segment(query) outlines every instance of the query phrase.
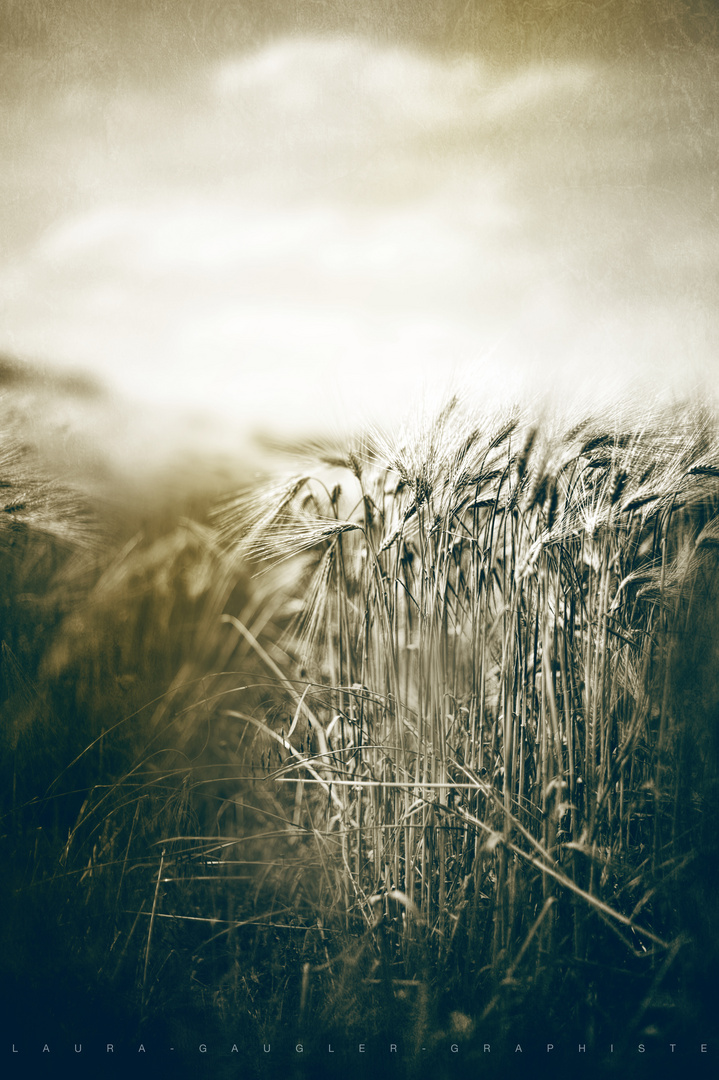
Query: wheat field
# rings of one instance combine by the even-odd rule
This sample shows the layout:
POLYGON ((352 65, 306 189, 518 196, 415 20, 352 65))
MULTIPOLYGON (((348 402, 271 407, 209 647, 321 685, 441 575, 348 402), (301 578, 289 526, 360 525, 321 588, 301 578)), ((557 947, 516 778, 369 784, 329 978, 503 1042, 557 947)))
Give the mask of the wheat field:
POLYGON ((687 1052, 710 1038, 716 946, 716 815, 719 765, 716 568, 719 450, 714 409, 696 402, 573 421, 515 413, 485 416, 455 400, 398 432, 294 447, 290 471, 215 504, 118 521, 41 479, 17 447, 4 453, 3 765, 4 965, 17 1038, 30 1040, 40 1011, 60 1042, 111 1023, 132 1040, 208 1045, 212 1075, 234 1075, 231 1046, 260 1074, 365 1073, 358 1045, 394 1075, 467 1075, 486 1065, 485 1045, 507 1066, 518 1042, 575 1053, 578 1043, 609 1073, 642 1043, 660 1055, 672 1041, 687 1052))

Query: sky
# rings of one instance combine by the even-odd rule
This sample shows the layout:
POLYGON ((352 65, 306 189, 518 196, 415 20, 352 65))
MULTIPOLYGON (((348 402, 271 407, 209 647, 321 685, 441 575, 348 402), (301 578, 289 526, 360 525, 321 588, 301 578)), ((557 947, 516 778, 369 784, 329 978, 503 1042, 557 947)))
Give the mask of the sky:
POLYGON ((525 14, 482 23, 473 4, 380 3, 315 5, 192 0, 186 5, 72 1, 27 5, 0 0, 3 51, 0 90, 0 355, 47 372, 46 422, 60 372, 89 374, 108 394, 62 412, 62 424, 116 459, 150 468, 180 452, 253 456, 252 442, 355 429, 367 421, 395 424, 420 400, 439 400, 448 388, 464 390, 480 403, 599 401, 716 391, 719 335, 718 270, 719 70, 709 5, 677 24, 672 3, 647 7, 658 16, 624 24, 617 15, 643 6, 613 4, 612 35, 600 35, 585 4, 558 31, 551 0, 515 7, 525 14))

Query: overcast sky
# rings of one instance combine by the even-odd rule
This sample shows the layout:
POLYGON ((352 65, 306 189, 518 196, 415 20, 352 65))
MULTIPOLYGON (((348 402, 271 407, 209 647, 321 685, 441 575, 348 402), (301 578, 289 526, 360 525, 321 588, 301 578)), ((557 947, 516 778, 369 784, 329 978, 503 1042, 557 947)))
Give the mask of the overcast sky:
POLYGON ((507 48, 479 48, 477 23, 461 26, 447 14, 472 7, 445 3, 441 37, 412 31, 406 5, 365 4, 366 20, 323 25, 270 13, 262 22, 251 4, 190 2, 180 17, 162 16, 162 5, 90 5, 74 0, 61 19, 51 4, 26 7, 3 0, 5 55, 0 137, 3 172, 0 190, 0 352, 54 368, 90 371, 127 402, 137 417, 136 445, 160 456, 176 445, 240 449, 253 434, 288 435, 372 418, 393 422, 419 391, 438 395, 449 382, 501 400, 550 391, 552 398, 685 391, 701 383, 716 387, 719 337, 717 195, 719 72, 709 22, 692 22, 693 44, 647 37, 646 48, 587 48, 576 34, 519 47, 504 27, 507 48))

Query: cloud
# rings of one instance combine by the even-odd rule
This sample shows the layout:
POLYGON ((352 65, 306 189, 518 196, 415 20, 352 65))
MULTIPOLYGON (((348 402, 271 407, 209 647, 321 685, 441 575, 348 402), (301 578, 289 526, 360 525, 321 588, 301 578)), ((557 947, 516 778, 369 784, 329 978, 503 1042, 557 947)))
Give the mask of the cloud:
MULTIPOLYGON (((543 384, 557 394, 652 377, 652 386, 674 386, 679 350, 710 371, 718 338, 711 283, 719 258, 710 230, 711 206, 705 163, 719 140, 709 114, 694 105, 713 92, 700 65, 675 74, 565 63, 502 71, 470 58, 449 60, 357 38, 286 38, 250 54, 194 67, 161 88, 111 95, 94 82, 36 120, 56 123, 53 182, 75 192, 68 213, 47 212, 49 226, 0 264, 1 348, 69 367, 83 366, 129 397, 162 405, 178 416, 201 411, 236 440, 238 428, 312 427, 342 401, 348 413, 396 415, 423 381, 436 384, 452 369, 458 378, 501 393, 543 384)), ((48 190, 41 126, 36 128, 37 156, 29 155, 16 175, 34 191, 48 190)))

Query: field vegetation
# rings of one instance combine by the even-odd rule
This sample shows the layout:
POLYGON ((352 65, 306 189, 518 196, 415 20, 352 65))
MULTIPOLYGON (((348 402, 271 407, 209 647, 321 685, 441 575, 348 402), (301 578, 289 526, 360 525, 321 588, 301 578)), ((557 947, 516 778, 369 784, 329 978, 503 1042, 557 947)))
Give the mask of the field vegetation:
MULTIPOLYGON (((42 482, 22 451, 9 446, 2 462, 2 719, 3 981, 17 1039, 32 1039, 39 1011, 60 1037, 76 1042, 79 1010, 89 1033, 111 1026, 116 1037, 238 1048, 251 1075, 329 1068, 320 1051, 335 1043, 339 1071, 357 1069, 356 1045, 400 1044, 394 1074, 466 1075, 482 1066, 482 1045, 583 1045, 609 1071, 608 1048, 710 1039, 716 961, 719 768, 718 585, 719 444, 714 411, 696 403, 572 422, 480 414, 453 399, 441 412, 393 433, 295 447, 292 473, 211 506, 122 520, 42 482)), ((208 1064, 215 1076, 238 1074, 227 1053, 208 1064)))

